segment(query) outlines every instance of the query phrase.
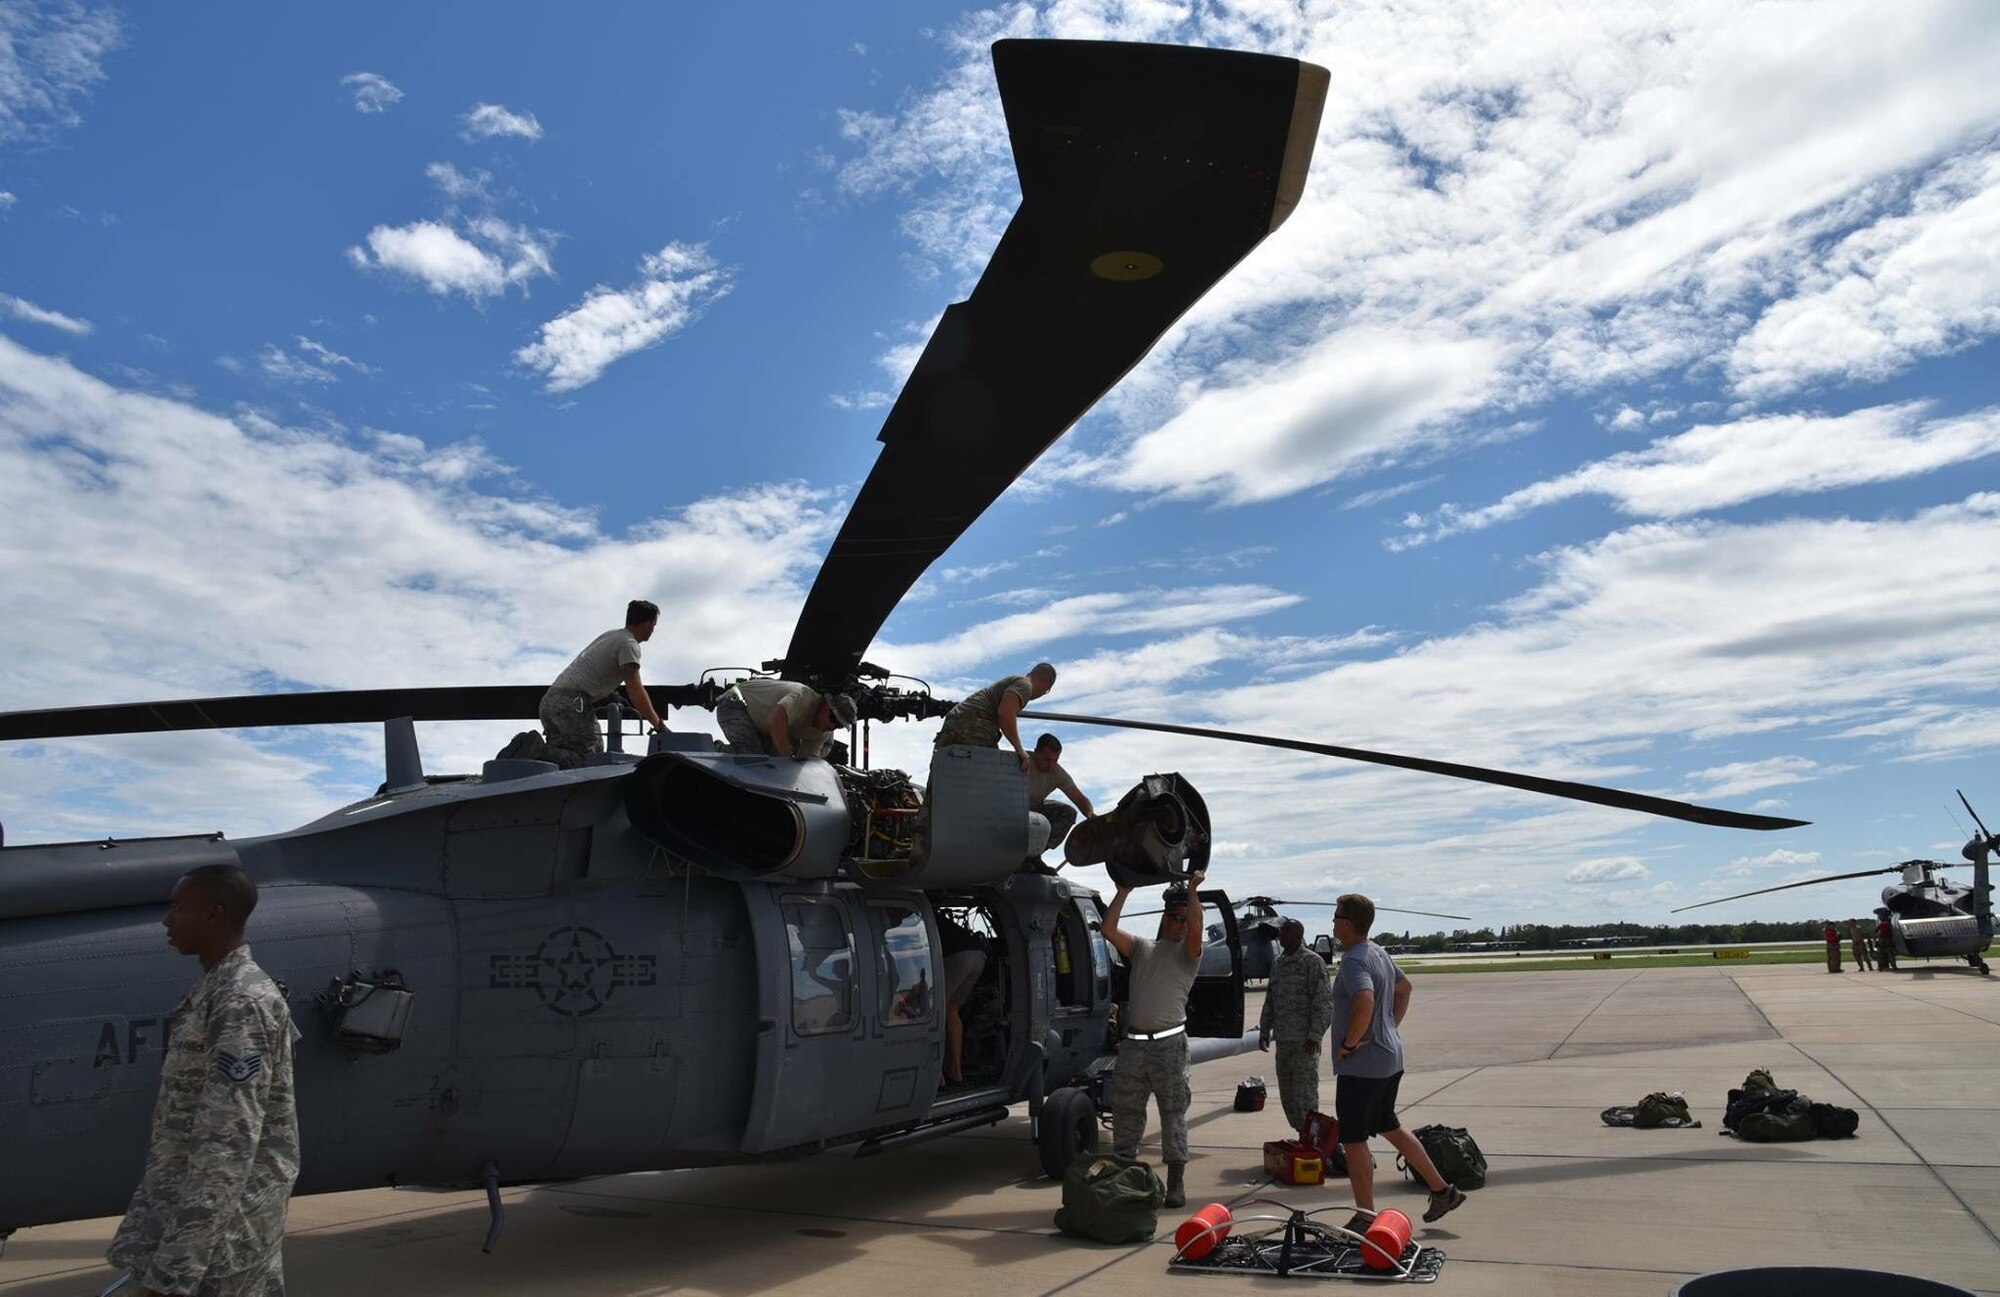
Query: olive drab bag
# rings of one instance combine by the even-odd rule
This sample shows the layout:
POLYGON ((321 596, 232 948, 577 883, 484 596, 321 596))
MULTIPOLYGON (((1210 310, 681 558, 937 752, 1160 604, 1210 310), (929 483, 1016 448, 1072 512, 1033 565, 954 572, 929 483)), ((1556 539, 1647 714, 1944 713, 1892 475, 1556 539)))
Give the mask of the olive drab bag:
POLYGON ((1148 1163, 1111 1154, 1093 1154, 1075 1158, 1064 1177, 1062 1207, 1053 1215, 1056 1226, 1065 1233, 1106 1243, 1132 1243, 1150 1240, 1158 1230, 1157 1213, 1164 1200, 1164 1187, 1148 1163))
MULTIPOLYGON (((1482 1188, 1486 1182, 1487 1162, 1482 1152, 1467 1130, 1439 1125, 1431 1125, 1415 1129, 1412 1134, 1420 1143, 1443 1178, 1458 1189, 1469 1191, 1482 1188)), ((1399 1156, 1397 1165, 1413 1180, 1421 1181, 1421 1177, 1399 1156)))
POLYGON ((1749 1113, 1740 1119, 1735 1132, 1739 1138, 1751 1142, 1791 1142, 1818 1138, 1818 1133, 1807 1111, 1767 1110, 1749 1113))
POLYGON ((1643 1130, 1663 1127, 1698 1128, 1701 1123, 1693 1118, 1685 1098, 1677 1092, 1656 1092, 1647 1095, 1635 1108, 1633 1125, 1643 1130))

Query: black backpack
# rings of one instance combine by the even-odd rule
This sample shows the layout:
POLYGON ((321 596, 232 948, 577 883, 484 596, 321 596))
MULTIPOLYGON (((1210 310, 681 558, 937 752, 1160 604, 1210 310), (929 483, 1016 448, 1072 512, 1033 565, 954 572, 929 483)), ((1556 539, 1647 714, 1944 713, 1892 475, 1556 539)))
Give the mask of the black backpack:
POLYGON ((1858 1128, 1859 1114, 1854 1110, 1816 1102, 1810 1105, 1807 1115, 1817 1134, 1824 1138, 1839 1138, 1854 1137, 1858 1128))
MULTIPOLYGON (((1415 1129, 1412 1133, 1446 1181, 1462 1190, 1478 1190, 1486 1183, 1487 1165, 1484 1155, 1466 1129, 1431 1125, 1415 1129)), ((1400 1156, 1397 1164, 1412 1180, 1421 1180, 1400 1156)))
POLYGON ((1802 1098, 1794 1090, 1762 1089, 1731 1089, 1722 1125, 1726 1131, 1737 1132, 1744 1117, 1757 1113, 1770 1113, 1781 1115, 1805 1114, 1811 1106, 1810 1101, 1802 1098))

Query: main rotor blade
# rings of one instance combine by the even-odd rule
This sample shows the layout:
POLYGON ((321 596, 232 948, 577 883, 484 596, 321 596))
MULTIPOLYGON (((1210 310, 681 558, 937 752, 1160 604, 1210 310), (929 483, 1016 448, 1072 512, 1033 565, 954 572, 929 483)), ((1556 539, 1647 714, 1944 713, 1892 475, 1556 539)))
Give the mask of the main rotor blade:
MULTIPOLYGON (((545 685, 502 685, 315 692, 188 699, 0 713, 0 741, 34 740, 62 737, 188 730, 374 722, 403 717, 426 721, 535 719, 545 685)), ((657 706, 710 705, 709 689, 698 686, 650 686, 648 691, 657 706)))
POLYGON ((918 578, 1020 474, 1147 353, 1169 326, 1288 216, 1301 196, 1330 74, 1321 67, 1266 55, 1124 43, 1004 40, 993 45, 994 68, 1020 181, 1022 202, 970 297, 948 307, 879 434, 883 447, 809 593, 783 662, 786 678, 844 684, 882 624, 918 578))
POLYGON ((1757 890, 1673 909, 1669 913, 1677 913, 1706 906, 1768 893, 1831 882, 1901 872, 1903 864, 1800 881, 1757 890))
MULTIPOLYGON (((1377 904, 1373 907, 1378 912, 1398 913, 1470 921, 1470 916, 1447 914, 1377 904)), ((1339 902, 1315 901, 1296 901, 1287 900, 1273 902, 1274 905, 1292 907, 1335 907, 1339 902)))
POLYGON ((1764 831, 1805 826, 1810 822, 1731 811, 1604 787, 1454 763, 1233 731, 1122 719, 1023 710, 1021 718, 1154 731, 1293 750, 1453 777, 1719 827, 1764 831))
POLYGON ((1965 807, 1979 830, 1982 837, 1991 842, 1993 837, 1971 806, 1961 790, 1955 790, 1961 802, 1965 807))

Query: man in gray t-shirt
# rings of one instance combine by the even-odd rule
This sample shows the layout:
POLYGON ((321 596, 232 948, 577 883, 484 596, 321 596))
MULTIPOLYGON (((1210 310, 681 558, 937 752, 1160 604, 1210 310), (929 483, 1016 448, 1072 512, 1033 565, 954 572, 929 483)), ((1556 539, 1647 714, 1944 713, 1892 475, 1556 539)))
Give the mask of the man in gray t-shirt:
POLYGON ((1358 1214, 1347 1224, 1350 1231, 1363 1232, 1374 1215, 1373 1164, 1366 1143, 1379 1133, 1395 1148, 1432 1191, 1424 1220, 1432 1223, 1464 1202, 1463 1191, 1445 1181, 1416 1138, 1402 1128, 1394 1107, 1405 1061, 1398 1027, 1407 1013, 1413 987, 1385 950, 1368 939, 1376 909, 1370 900, 1359 894, 1346 894, 1337 899, 1332 933, 1344 952, 1334 978, 1333 1003, 1336 1085, 1335 1113, 1358 1214))
POLYGON ((666 728, 640 680, 640 645, 651 638, 658 624, 659 608, 648 600, 630 601, 624 626, 597 636, 567 666, 541 698, 538 713, 547 739, 546 758, 566 769, 582 766, 590 754, 603 751, 603 740, 593 712, 596 706, 613 695, 622 683, 632 706, 658 731, 666 728))
POLYGON ((1119 1156, 1134 1157, 1146 1126, 1146 1102, 1155 1097, 1162 1122, 1162 1159, 1168 1170, 1165 1205, 1176 1208, 1185 1205, 1184 1171, 1188 1156, 1186 1116, 1191 1097, 1188 1079, 1188 1045, 1185 1023, 1187 999, 1199 969, 1204 933, 1198 889, 1205 875, 1196 871, 1185 884, 1168 887, 1156 939, 1148 939, 1121 930, 1119 922, 1131 888, 1120 887, 1102 922, 1102 936, 1129 964, 1128 999, 1120 1015, 1124 1038, 1119 1042, 1113 1094, 1113 1149, 1119 1156))

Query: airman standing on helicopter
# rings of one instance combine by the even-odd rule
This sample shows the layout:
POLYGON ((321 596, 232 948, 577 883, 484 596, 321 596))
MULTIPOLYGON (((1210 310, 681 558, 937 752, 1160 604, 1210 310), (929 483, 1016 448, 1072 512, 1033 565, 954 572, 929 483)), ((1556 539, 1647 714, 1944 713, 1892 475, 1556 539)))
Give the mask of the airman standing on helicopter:
POLYGON ((564 769, 580 767, 591 754, 603 751, 603 740, 593 713, 595 706, 615 693, 622 684, 633 707, 658 731, 666 728, 640 679, 640 645, 652 636, 659 620, 659 607, 648 600, 630 601, 624 626, 595 637, 557 677, 540 701, 538 714, 547 738, 546 757, 564 769))
POLYGON ((1004 678, 970 694, 950 709, 933 744, 938 748, 955 745, 997 747, 1003 736, 1012 747, 1024 771, 1029 769, 1031 760, 1019 738, 1017 716, 1024 706, 1050 692, 1056 679, 1056 668, 1044 661, 1033 667, 1027 675, 1004 678))
POLYGON ((1145 1131, 1147 1098, 1156 1098, 1162 1125, 1162 1158, 1168 1173, 1164 1206, 1185 1206, 1184 1171, 1189 1157, 1186 1116, 1191 1097, 1188 1078, 1187 999, 1199 969, 1204 933, 1198 889, 1206 876, 1198 870, 1185 883, 1168 887, 1156 937, 1148 940, 1120 929, 1119 920, 1132 888, 1121 885, 1102 921, 1102 935, 1130 964, 1129 992, 1114 1078, 1113 1106, 1113 1148, 1119 1156, 1134 1157, 1145 1131))

